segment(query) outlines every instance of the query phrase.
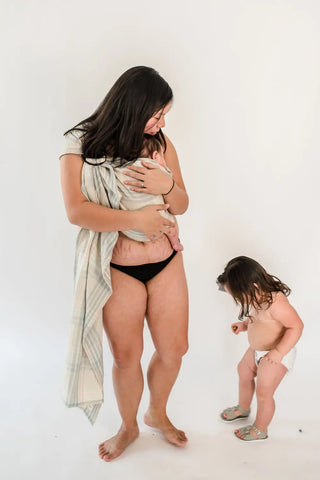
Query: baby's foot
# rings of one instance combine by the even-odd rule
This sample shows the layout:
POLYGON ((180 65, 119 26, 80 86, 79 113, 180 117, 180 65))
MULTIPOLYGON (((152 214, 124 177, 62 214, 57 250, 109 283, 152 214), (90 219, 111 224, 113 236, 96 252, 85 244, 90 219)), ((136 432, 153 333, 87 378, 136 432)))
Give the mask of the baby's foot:
POLYGON ((126 430, 121 428, 117 434, 113 437, 107 440, 99 445, 99 454, 100 458, 107 462, 108 462, 120 456, 129 444, 133 442, 139 435, 139 431, 138 426, 130 430, 126 430))
POLYGON ((175 247, 172 247, 177 251, 183 251, 184 249, 183 245, 181 243, 177 243, 179 244, 175 245, 175 247))
POLYGON ((172 242, 171 244, 173 249, 178 252, 181 251, 185 250, 184 249, 183 245, 179 242, 172 242))
POLYGON ((178 430, 170 421, 166 415, 159 416, 155 414, 152 414, 149 409, 144 418, 145 423, 149 426, 157 429, 161 431, 165 438, 171 443, 178 446, 185 446, 188 440, 185 434, 182 430, 178 430))

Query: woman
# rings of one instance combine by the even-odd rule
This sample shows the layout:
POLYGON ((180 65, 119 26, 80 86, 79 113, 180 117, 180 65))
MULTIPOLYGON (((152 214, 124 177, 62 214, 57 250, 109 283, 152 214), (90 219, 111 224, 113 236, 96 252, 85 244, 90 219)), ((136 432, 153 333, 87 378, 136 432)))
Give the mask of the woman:
POLYGON ((166 414, 167 401, 180 369, 182 357, 187 350, 188 300, 187 288, 181 252, 174 253, 167 236, 162 231, 173 225, 159 214, 158 210, 165 209, 176 215, 184 213, 188 206, 188 198, 183 181, 176 152, 170 140, 161 132, 172 101, 172 91, 166 81, 154 70, 148 67, 134 67, 125 72, 116 82, 94 114, 69 131, 66 136, 73 135, 73 145, 65 148, 61 157, 61 183, 66 210, 70 222, 81 227, 83 232, 116 232, 110 265, 112 294, 103 307, 103 326, 106 333, 114 360, 113 371, 114 388, 122 421, 121 427, 116 435, 99 445, 99 454, 102 459, 109 461, 119 456, 132 441, 136 439, 139 433, 136 417, 143 389, 143 377, 140 362, 143 349, 143 325, 146 317, 155 348, 148 370, 147 376, 150 393, 150 404, 144 418, 146 424, 159 429, 168 441, 182 447, 187 441, 185 433, 173 426, 166 414), (107 156, 113 166, 127 164, 128 185, 137 192, 163 195, 166 205, 149 206, 137 211, 121 211, 88 200, 89 195, 83 194, 84 168, 98 169, 107 156), (173 175, 173 180, 159 168, 147 162, 140 168, 129 164, 140 155, 144 133, 153 135, 161 141, 165 151, 165 160, 173 175), (149 238, 149 242, 137 242, 120 233, 131 229, 140 230, 149 238))

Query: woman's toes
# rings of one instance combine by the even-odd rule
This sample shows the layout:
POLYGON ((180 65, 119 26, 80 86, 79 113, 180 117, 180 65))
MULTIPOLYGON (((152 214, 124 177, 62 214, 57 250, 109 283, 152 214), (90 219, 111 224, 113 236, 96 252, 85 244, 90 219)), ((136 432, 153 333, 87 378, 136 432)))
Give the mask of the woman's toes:
POLYGON ((108 453, 109 454, 105 454, 103 457, 103 460, 107 462, 111 461, 113 459, 112 455, 108 453))

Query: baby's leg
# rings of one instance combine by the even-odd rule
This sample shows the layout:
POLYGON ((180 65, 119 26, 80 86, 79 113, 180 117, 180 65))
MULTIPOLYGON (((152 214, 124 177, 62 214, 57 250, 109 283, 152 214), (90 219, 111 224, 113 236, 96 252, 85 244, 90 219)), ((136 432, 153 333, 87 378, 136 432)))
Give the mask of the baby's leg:
POLYGON ((178 251, 182 251, 183 249, 183 247, 181 243, 180 242, 178 234, 178 230, 177 223, 175 227, 168 228, 165 232, 174 250, 178 251))
POLYGON ((167 228, 162 232, 168 237, 173 249, 177 251, 181 251, 184 249, 182 244, 180 243, 179 236, 179 229, 178 224, 175 218, 170 212, 164 211, 159 211, 159 212, 164 218, 168 219, 172 222, 175 222, 175 226, 167 228))
POLYGON ((246 410, 250 410, 250 406, 255 389, 255 378, 257 374, 257 369, 254 358, 254 350, 249 347, 242 359, 238 364, 239 386, 239 404, 242 409, 246 410))
POLYGON ((265 358, 261 358, 257 371, 257 386, 256 390, 257 404, 257 414, 255 422, 255 426, 262 432, 266 431, 273 417, 275 409, 275 402, 273 396, 276 389, 287 372, 287 368, 282 363, 274 364, 269 363, 265 358))

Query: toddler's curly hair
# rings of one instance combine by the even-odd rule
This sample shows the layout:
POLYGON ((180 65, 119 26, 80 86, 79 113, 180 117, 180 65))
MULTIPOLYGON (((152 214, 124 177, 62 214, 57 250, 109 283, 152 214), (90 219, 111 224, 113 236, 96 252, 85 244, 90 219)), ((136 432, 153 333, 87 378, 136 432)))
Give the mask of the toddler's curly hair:
POLYGON ((281 292, 288 296, 291 292, 290 288, 276 277, 267 273, 265 269, 256 261, 246 256, 238 256, 229 261, 225 268, 224 272, 218 276, 217 281, 218 285, 223 287, 226 285, 236 303, 240 305, 241 309, 239 315, 239 319, 246 317, 250 317, 250 307, 261 308, 262 304, 266 303, 270 306, 272 303, 272 292, 281 292))

